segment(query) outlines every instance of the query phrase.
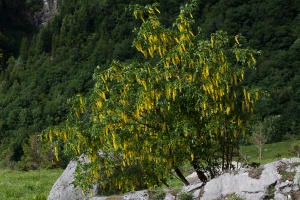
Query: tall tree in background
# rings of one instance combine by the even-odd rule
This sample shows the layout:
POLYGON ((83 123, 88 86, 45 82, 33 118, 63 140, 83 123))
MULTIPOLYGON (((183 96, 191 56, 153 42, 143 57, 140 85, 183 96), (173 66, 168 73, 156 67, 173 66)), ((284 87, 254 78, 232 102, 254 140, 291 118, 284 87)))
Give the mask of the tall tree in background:
POLYGON ((211 35, 209 39, 203 37, 200 30, 194 35, 192 27, 192 12, 194 8, 194 2, 182 7, 179 15, 171 28, 165 28, 158 19, 157 15, 159 11, 156 4, 144 6, 136 5, 131 7, 136 18, 140 18, 143 22, 140 28, 136 30, 137 36, 133 44, 146 58, 148 62, 140 63, 135 61, 128 63, 113 62, 108 70, 96 72, 94 76, 95 84, 94 91, 90 98, 85 99, 79 95, 74 101, 74 105, 65 127, 58 127, 48 131, 45 137, 52 142, 54 137, 64 141, 66 151, 71 152, 76 159, 83 154, 91 161, 79 164, 77 176, 77 181, 85 190, 91 184, 100 180, 104 188, 121 188, 125 190, 134 189, 140 179, 129 172, 133 169, 137 170, 147 186, 152 187, 166 180, 174 171, 184 183, 189 184, 179 169, 184 163, 189 162, 194 168, 201 180, 205 182, 207 180, 203 170, 208 170, 213 174, 214 168, 220 165, 224 168, 231 162, 233 148, 238 148, 238 141, 240 137, 244 133, 253 112, 253 106, 258 97, 258 92, 241 85, 243 81, 245 68, 253 69, 256 62, 254 56, 258 52, 240 45, 241 35, 230 37, 223 31, 219 31, 211 35), (217 162, 222 157, 222 163, 217 162))

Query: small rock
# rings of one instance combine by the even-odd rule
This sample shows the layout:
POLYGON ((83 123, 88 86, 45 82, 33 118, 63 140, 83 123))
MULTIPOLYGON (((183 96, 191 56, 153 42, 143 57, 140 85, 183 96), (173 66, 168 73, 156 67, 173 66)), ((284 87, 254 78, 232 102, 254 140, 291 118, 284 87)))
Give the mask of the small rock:
POLYGON ((108 197, 94 197, 89 200, 108 200, 108 197))
POLYGON ((200 178, 199 180, 198 176, 196 172, 193 172, 193 173, 187 176, 186 179, 190 184, 194 183, 198 181, 200 181, 200 178))
POLYGON ((123 199, 126 200, 147 200, 149 199, 149 195, 147 190, 142 190, 144 191, 140 191, 132 192, 124 194, 123 199))
POLYGON ((292 190, 294 191, 298 191, 299 190, 299 186, 297 185, 293 185, 292 190))
POLYGON ((279 190, 283 193, 287 193, 291 191, 292 190, 291 186, 292 188, 293 184, 287 180, 287 181, 280 183, 279 188, 279 190))
POLYGON ((193 199, 198 199, 199 195, 200 195, 201 189, 198 189, 194 191, 193 194, 193 199))
POLYGON ((287 200, 287 197, 281 193, 277 192, 275 192, 274 197, 275 200, 287 200))
POLYGON ((165 200, 175 200, 176 197, 169 193, 167 193, 164 199, 165 200))

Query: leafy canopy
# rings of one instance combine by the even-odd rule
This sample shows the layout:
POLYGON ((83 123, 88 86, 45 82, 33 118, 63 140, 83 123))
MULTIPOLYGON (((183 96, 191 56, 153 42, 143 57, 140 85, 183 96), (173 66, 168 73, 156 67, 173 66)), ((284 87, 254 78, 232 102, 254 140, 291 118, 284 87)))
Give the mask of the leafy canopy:
POLYGON ((201 168, 211 169, 215 166, 222 152, 222 141, 226 141, 233 147, 244 132, 252 114, 254 104, 258 97, 258 92, 242 86, 245 68, 253 69, 256 62, 254 56, 259 52, 242 47, 240 34, 231 38, 223 30, 212 34, 208 40, 202 36, 200 28, 195 36, 192 26, 193 22, 193 3, 183 6, 178 17, 171 28, 164 27, 156 16, 160 12, 155 4, 145 6, 135 5, 131 7, 136 18, 141 18, 143 22, 140 28, 136 30, 137 37, 132 44, 143 54, 147 61, 142 63, 135 61, 127 63, 112 62, 110 68, 104 71, 99 70, 94 75, 95 84, 93 94, 86 99, 79 95, 75 98, 73 110, 70 114, 65 127, 58 127, 44 135, 51 141, 55 137, 64 141, 65 149, 73 154, 75 158, 80 159, 80 155, 84 155, 90 162, 81 163, 78 168, 77 181, 85 189, 89 185, 100 180, 104 188, 117 188, 127 191, 141 185, 140 180, 148 187, 152 187, 164 181, 185 162, 191 162, 197 172, 201 168))

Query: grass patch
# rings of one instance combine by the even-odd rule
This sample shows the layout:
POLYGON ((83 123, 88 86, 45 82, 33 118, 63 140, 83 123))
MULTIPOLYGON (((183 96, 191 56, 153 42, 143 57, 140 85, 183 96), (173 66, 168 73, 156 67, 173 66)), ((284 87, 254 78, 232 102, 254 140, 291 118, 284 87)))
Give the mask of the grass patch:
POLYGON ((193 195, 190 193, 180 193, 179 200, 193 200, 193 195))
POLYGON ((216 200, 242 200, 244 199, 240 197, 235 194, 231 194, 221 197, 217 198, 216 200))
POLYGON ((242 200, 244 199, 236 195, 234 195, 230 197, 229 196, 228 200, 242 200))
POLYGON ((275 188, 276 183, 272 184, 268 187, 268 197, 269 199, 273 199, 274 198, 276 189, 275 188))
POLYGON ((11 200, 21 200, 19 199, 26 200, 46 200, 53 185, 60 175, 62 174, 63 170, 61 169, 56 169, 54 170, 48 170, 30 171, 26 172, 22 171, 0 170, 0 199, 11 200))
POLYGON ((287 171, 288 168, 291 169, 290 167, 291 166, 286 164, 282 164, 277 167, 278 173, 282 176, 281 178, 281 182, 283 182, 287 180, 292 181, 293 181, 294 177, 296 173, 295 171, 287 171))
POLYGON ((280 181, 283 182, 287 180, 289 181, 293 181, 296 174, 295 168, 300 165, 300 162, 294 162, 296 163, 292 163, 288 164, 284 163, 280 165, 277 167, 278 173, 282 176, 280 181))
POLYGON ((300 166, 300 162, 294 162, 296 163, 291 163, 291 169, 296 168, 294 167, 300 166))
POLYGON ((165 194, 166 195, 164 191, 162 190, 150 190, 149 193, 149 199, 162 200, 166 199, 165 198, 165 194))
MULTIPOLYGON (((154 189, 150 190, 149 191, 149 199, 158 200, 164 200, 166 195, 166 193, 169 193, 175 196, 179 193, 180 193, 182 188, 184 185, 179 178, 175 175, 168 179, 167 184, 168 182, 169 187, 166 186, 162 184, 162 185, 154 189), (165 192, 166 190, 167 192, 165 192)), ((187 170, 188 168, 189 170, 188 165, 183 168, 182 169, 184 176, 190 175, 189 174, 189 173, 184 171, 187 170)))
POLYGON ((262 149, 262 159, 263 160, 259 161, 258 156, 258 150, 254 145, 248 146, 241 146, 241 150, 243 154, 243 155, 247 156, 249 163, 254 162, 260 162, 261 164, 265 164, 284 158, 294 157, 294 156, 290 154, 291 147, 294 142, 295 141, 283 141, 285 142, 281 142, 269 144, 265 144, 262 149))

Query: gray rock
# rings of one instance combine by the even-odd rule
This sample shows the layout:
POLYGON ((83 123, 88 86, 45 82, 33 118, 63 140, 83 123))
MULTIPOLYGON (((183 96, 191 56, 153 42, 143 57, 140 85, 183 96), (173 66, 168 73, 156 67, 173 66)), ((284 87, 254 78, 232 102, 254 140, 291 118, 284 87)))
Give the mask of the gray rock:
POLYGON ((294 158, 290 159, 285 159, 264 165, 262 171, 261 175, 256 178, 252 178, 249 176, 249 172, 245 171, 241 171, 236 174, 230 173, 226 173, 222 175, 217 178, 213 179, 206 184, 204 188, 204 193, 200 200, 208 200, 215 199, 233 194, 235 194, 243 198, 248 200, 257 199, 264 199, 268 194, 268 188, 272 185, 277 183, 282 185, 275 185, 276 193, 279 200, 282 196, 283 197, 287 198, 283 193, 290 191, 294 183, 280 183, 281 175, 277 172, 277 167, 282 164, 287 164, 295 162, 300 162, 300 158, 294 158))
POLYGON ((291 191, 293 186, 293 182, 287 181, 283 182, 279 183, 281 184, 276 184, 279 186, 275 188, 279 188, 277 189, 280 190, 281 193, 287 193, 291 191))
POLYGON ((298 191, 299 189, 299 185, 293 185, 292 190, 294 191, 298 191))
MULTIPOLYGON (((48 200, 77 200, 86 199, 87 197, 83 194, 81 189, 77 187, 75 188, 73 184, 74 179, 75 175, 75 171, 77 164, 75 161, 71 161, 66 168, 63 173, 55 183, 52 188, 48 197, 48 200)), ((97 186, 93 187, 92 192, 94 195, 97 194, 97 186)))
POLYGON ((200 189, 204 184, 203 182, 199 181, 196 182, 187 186, 185 186, 182 188, 182 192, 189 192, 193 191, 197 189, 200 189))
POLYGON ((186 177, 185 177, 187 181, 191 184, 196 182, 201 180, 199 179, 197 174, 198 173, 194 172, 193 173, 189 175, 186 177))
POLYGON ((288 198, 284 195, 282 193, 276 192, 275 191, 274 199, 277 200, 287 200, 288 198))
POLYGON ((149 195, 147 190, 145 190, 141 191, 131 192, 124 194, 123 199, 126 200, 147 200, 149 199, 149 195))
POLYGON ((198 189, 196 190, 192 193, 193 197, 193 199, 198 199, 198 198, 200 195, 201 189, 198 189))
POLYGON ((165 200, 175 200, 176 198, 176 197, 169 193, 167 193, 164 199, 165 200))

